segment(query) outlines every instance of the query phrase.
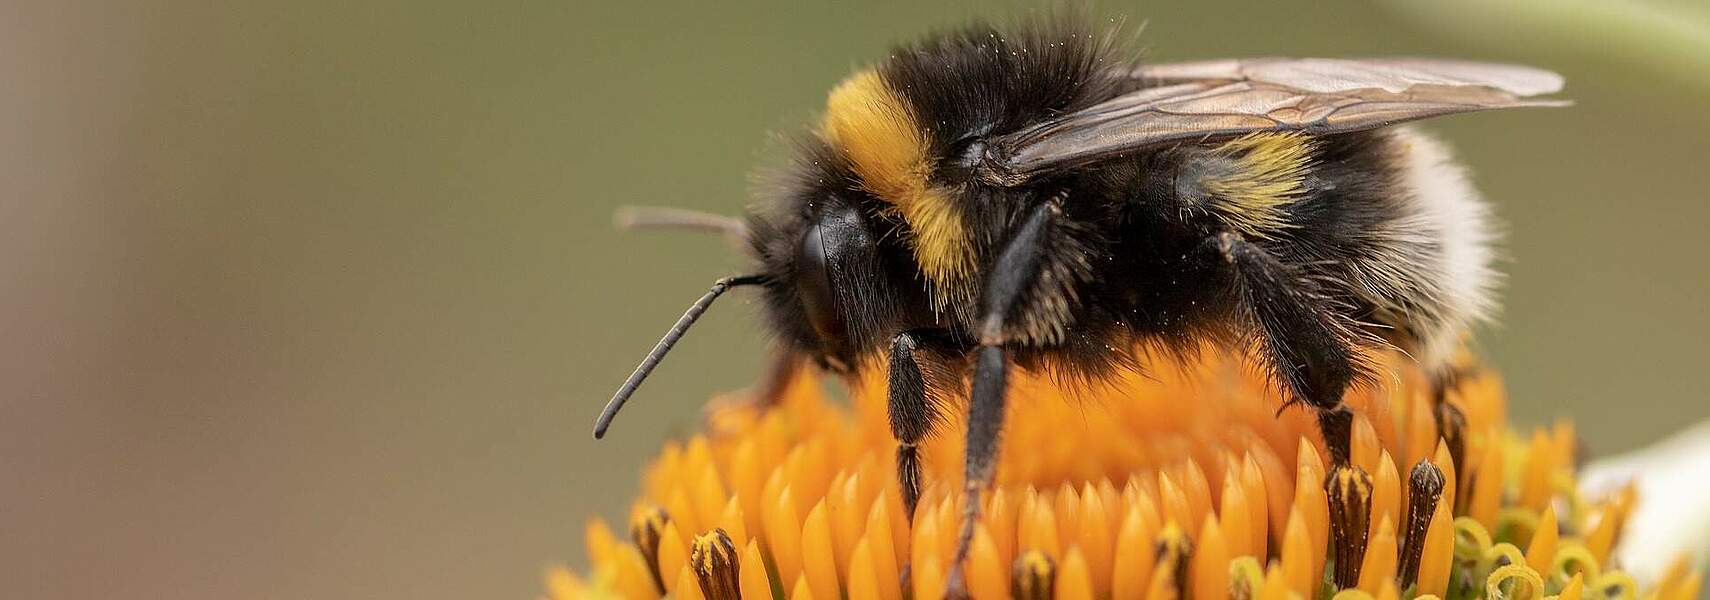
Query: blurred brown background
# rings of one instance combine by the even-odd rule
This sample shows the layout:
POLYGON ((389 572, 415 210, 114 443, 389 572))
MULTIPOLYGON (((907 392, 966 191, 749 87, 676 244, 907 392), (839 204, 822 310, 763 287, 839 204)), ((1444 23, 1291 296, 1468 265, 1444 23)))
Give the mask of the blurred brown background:
MULTIPOLYGON (((762 342, 740 300, 717 308, 653 379, 605 443, 587 435, 598 406, 690 300, 741 261, 714 237, 614 233, 609 214, 620 203, 665 204, 734 213, 744 204, 745 173, 767 156, 768 134, 807 123, 834 82, 896 40, 976 15, 1007 16, 1017 9, 976 4, 837 6, 542 2, 51 3, 14 0, 0 5, 0 539, 0 596, 20 598, 127 597, 226 598, 533 597, 544 564, 580 560, 580 524, 589 514, 619 515, 641 465, 662 438, 691 425, 706 394, 745 385, 757 370, 762 342)), ((1157 60, 1239 55, 1432 55, 1525 62, 1565 72, 1576 108, 1460 116, 1430 124, 1457 147, 1511 229, 1504 325, 1482 335, 1489 353, 1506 371, 1518 422, 1575 417, 1594 453, 1630 449, 1709 414, 1706 221, 1710 221, 1710 73, 1691 44, 1702 5, 1666 5, 1660 22, 1596 16, 1595 26, 1548 12, 1482 12, 1463 2, 1432 11, 1349 1, 1300 4, 1218 1, 1176 6, 1101 3, 1095 14, 1127 17, 1157 60)))

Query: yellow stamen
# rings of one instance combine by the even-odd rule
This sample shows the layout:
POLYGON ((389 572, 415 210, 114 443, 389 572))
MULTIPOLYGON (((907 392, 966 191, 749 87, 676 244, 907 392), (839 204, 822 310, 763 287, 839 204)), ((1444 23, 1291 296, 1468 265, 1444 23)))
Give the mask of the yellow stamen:
POLYGON ((881 593, 880 588, 897 580, 893 577, 887 578, 880 575, 875 565, 874 552, 868 538, 862 537, 851 552, 850 565, 847 578, 848 585, 847 592, 848 600, 889 600, 881 593))
POLYGON ((1139 598, 1144 594, 1148 585, 1155 558, 1153 541, 1159 527, 1157 515, 1149 497, 1139 496, 1137 500, 1128 504, 1128 508, 1117 534, 1114 554, 1111 591, 1115 598, 1139 598))
POLYGON ((1482 524, 1487 530, 1495 527, 1497 523, 1496 519, 1501 506, 1505 469, 1503 444, 1497 441, 1487 441, 1483 453, 1477 462, 1477 468, 1472 478, 1473 484, 1467 513, 1482 524))
POLYGON ((685 489, 679 488, 670 492, 665 503, 665 510, 671 517, 671 522, 676 524, 681 538, 681 531, 697 531, 701 528, 694 508, 685 489))
POLYGON ((840 587, 832 545, 831 530, 824 501, 820 501, 809 511, 801 532, 801 555, 805 577, 815 596, 823 598, 837 598, 840 587))
POLYGON ((618 549, 618 541, 603 520, 595 519, 588 519, 585 528, 585 545, 587 554, 593 564, 607 564, 615 560, 615 556, 618 549))
POLYGON ((1269 499, 1263 473, 1252 452, 1244 452, 1241 463, 1241 482, 1244 499, 1249 503, 1251 536, 1250 555, 1258 557, 1268 556, 1269 542, 1268 511, 1268 503, 1269 499))
MULTIPOLYGON (((684 568, 688 563, 688 554, 684 538, 678 531, 675 522, 667 521, 659 538, 656 558, 658 571, 662 574, 673 574, 684 568)), ((668 576, 664 579, 665 591, 669 593, 675 592, 676 576, 668 576)))
POLYGON ((1191 527, 1200 522, 1211 512, 1212 506, 1211 492, 1208 478, 1197 462, 1190 458, 1183 465, 1179 482, 1189 501, 1190 512, 1188 516, 1191 520, 1182 522, 1184 527, 1191 527))
MULTIPOLYGON (((1110 534, 1110 521, 1102 500, 1096 491, 1088 489, 1088 493, 1081 495, 1080 512, 1077 525, 1079 531, 1076 537, 1076 544, 1081 550, 1090 573, 1110 573, 1112 568, 1113 539, 1110 534)), ((1091 579, 1095 596, 1102 597, 1109 593, 1109 579, 1102 577, 1096 577, 1091 579)))
MULTIPOLYGON (((940 544, 937 520, 922 514, 920 522, 914 530, 914 535, 911 545, 911 559, 910 566, 913 597, 917 599, 940 597, 943 592, 945 571, 940 562, 940 544)), ((926 508, 922 506, 921 513, 927 512, 926 508)))
POLYGON ((801 521, 797 516, 790 488, 785 487, 775 495, 769 492, 766 497, 772 499, 767 504, 764 512, 768 549, 777 569, 777 574, 781 581, 794 581, 802 575, 802 548, 799 528, 801 521))
POLYGON ((1195 545, 1192 557, 1189 577, 1192 582, 1190 597, 1196 600, 1226 600, 1229 596, 1230 587, 1228 567, 1230 560, 1230 554, 1221 528, 1215 518, 1207 516, 1204 521, 1195 545))
POLYGON ((743 552, 739 567, 739 582, 742 598, 770 598, 772 594, 771 586, 760 550, 759 541, 750 541, 746 546, 743 552))
POLYGON ((1173 524, 1179 526, 1192 522, 1193 512, 1190 506, 1187 496, 1168 473, 1160 472, 1158 487, 1164 513, 1164 519, 1167 524, 1173 524))
MULTIPOLYGON (((1315 575, 1323 573, 1327 559, 1326 552, 1329 540, 1329 507, 1323 484, 1326 479, 1323 463, 1317 450, 1311 441, 1303 437, 1298 446, 1294 507, 1302 512, 1311 542, 1311 553, 1310 572, 1315 575)), ((1302 594, 1309 595, 1309 591, 1302 594)))
POLYGON ((1557 597, 1557 600, 1580 600, 1583 590, 1583 578, 1581 574, 1574 574, 1557 597))
POLYGON ((1003 598, 1009 587, 1008 566, 1001 562, 996 546, 989 531, 982 525, 977 525, 965 568, 966 585, 970 594, 976 599, 995 598, 1003 598))
POLYGON ((1287 584, 1288 589, 1304 598, 1315 598, 1317 576, 1313 571, 1314 553, 1306 519, 1300 507, 1296 507, 1291 513, 1284 533, 1281 551, 1282 574, 1287 584))
POLYGON ((1389 452, 1383 451, 1380 456, 1377 466, 1372 478, 1372 497, 1370 530, 1375 530, 1380 522, 1386 519, 1394 523, 1403 517, 1400 511, 1401 501, 1401 479, 1389 452))
POLYGON ((1550 498, 1550 479, 1554 469, 1553 458, 1553 446, 1549 437, 1541 430, 1535 430, 1529 442, 1521 480, 1520 497, 1521 505, 1534 511, 1542 511, 1550 498))
POLYGON ((1038 549, 1055 558, 1063 556, 1057 528, 1058 522, 1050 508, 1037 500, 1037 496, 1031 495, 1024 500, 1023 522, 1018 526, 1019 547, 1026 549, 1038 549))
MULTIPOLYGON (((891 528, 889 504, 882 496, 874 502, 868 516, 864 535, 858 545, 865 544, 870 546, 868 559, 874 572, 878 578, 877 590, 883 600, 902 600, 902 592, 898 583, 899 579, 898 552, 894 545, 894 538, 891 528)), ((854 558, 852 554, 851 572, 854 572, 854 558)), ((851 575, 850 582, 854 581, 855 576, 851 575)))
POLYGON ((1400 600, 1400 593, 1393 579, 1383 581, 1375 600, 1400 600))
POLYGON ((982 525, 990 531, 1000 565, 1012 565, 1016 555, 1016 516, 1014 507, 1006 490, 999 488, 994 490, 981 521, 982 525))
POLYGON ((706 600, 701 591, 692 570, 685 565, 678 570, 678 575, 674 578, 673 583, 670 587, 674 599, 689 600, 706 600))
POLYGON ((1439 469, 1442 473, 1444 484, 1442 494, 1442 503, 1447 504, 1452 509, 1456 506, 1455 501, 1457 497, 1458 475, 1456 471, 1456 464, 1453 458, 1453 454, 1446 441, 1440 439, 1431 460, 1439 469))
POLYGON ((1055 600, 1093 600, 1094 596, 1091 579, 1091 575, 1084 557, 1078 548, 1071 548, 1065 556, 1055 584, 1055 600))
POLYGON ((1249 455, 1253 458, 1260 468, 1264 485, 1269 527, 1270 546, 1278 548, 1282 547, 1286 525, 1291 515, 1291 508, 1293 500, 1293 483, 1295 479, 1293 470, 1285 466, 1279 457, 1265 444, 1255 444, 1249 447, 1249 455))
POLYGON ((1605 503, 1597 515, 1592 530, 1586 535, 1585 545, 1595 559, 1601 562, 1607 562, 1614 538, 1618 522, 1616 508, 1613 503, 1605 503))
POLYGON ((745 515, 741 505, 736 496, 731 496, 716 521, 716 528, 725 531, 736 548, 745 546, 748 540, 745 515))
POLYGON ((1225 476, 1220 495, 1218 513, 1220 529, 1230 534, 1228 541, 1228 551, 1231 556, 1262 555, 1260 551, 1253 548, 1254 537, 1243 533, 1255 530, 1252 521, 1252 512, 1239 479, 1240 475, 1235 469, 1230 469, 1225 476))
POLYGON ((834 478, 824 502, 827 517, 830 527, 832 556, 837 573, 846 573, 854 544, 859 538, 866 514, 860 486, 860 474, 845 471, 840 473, 834 478))
POLYGON ((1431 456, 1437 444, 1438 434, 1434 416, 1427 400, 1423 398, 1415 398, 1406 403, 1404 410, 1407 420, 1406 451, 1403 456, 1404 460, 1399 466, 1408 466, 1415 465, 1431 456))
POLYGON ((1525 556, 1527 565, 1537 572, 1549 572, 1554 560, 1559 536, 1559 526, 1555 510, 1553 505, 1547 505, 1541 518, 1538 527, 1527 546, 1525 556))
MULTIPOLYGON (((1259 600, 1290 600, 1304 598, 1293 589, 1289 578, 1278 563, 1273 562, 1266 571, 1264 578, 1264 582, 1259 595, 1259 600)), ((1306 536, 1302 530, 1302 539, 1306 536)))
POLYGON ((1365 415, 1356 414, 1351 431, 1350 456, 1351 462, 1369 474, 1377 471, 1379 458, 1385 450, 1374 427, 1365 415))
POLYGON ((652 600, 660 596, 660 586, 654 579, 647 561, 634 546, 621 546, 618 551, 614 566, 616 572, 615 587, 624 597, 652 600))
POLYGON ((805 577, 798 577, 789 596, 789 600, 813 600, 815 597, 809 584, 805 577))
POLYGON ((1398 547, 1395 530, 1392 522, 1386 516, 1380 523, 1375 533, 1370 539, 1362 564, 1357 587, 1368 590, 1380 589, 1382 583, 1392 582, 1396 574, 1397 557, 1398 547))

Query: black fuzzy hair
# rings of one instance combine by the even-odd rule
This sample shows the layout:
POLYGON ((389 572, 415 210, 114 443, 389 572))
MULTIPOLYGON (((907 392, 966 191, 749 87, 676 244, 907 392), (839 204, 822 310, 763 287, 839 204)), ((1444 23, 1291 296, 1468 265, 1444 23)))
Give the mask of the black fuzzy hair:
POLYGON ((931 36, 913 44, 897 47, 879 71, 886 84, 905 98, 928 135, 929 153, 946 161, 960 158, 962 145, 982 136, 1010 132, 1053 115, 1083 109, 1135 87, 1134 79, 1123 75, 1137 65, 1135 59, 1122 57, 1115 33, 1094 33, 1081 18, 1058 16, 1027 22, 1002 30, 982 23, 931 36))

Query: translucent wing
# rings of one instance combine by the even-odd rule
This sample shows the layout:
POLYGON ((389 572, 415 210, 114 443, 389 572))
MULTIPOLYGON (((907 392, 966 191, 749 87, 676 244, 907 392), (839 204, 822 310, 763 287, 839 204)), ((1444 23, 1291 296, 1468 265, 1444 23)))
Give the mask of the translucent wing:
POLYGON ((1562 78, 1555 73, 1523 66, 1430 59, 1312 59, 1264 58, 1166 64, 1144 67, 1132 74, 1153 86, 990 140, 978 172, 983 179, 1003 185, 1018 185, 1037 175, 1080 165, 1154 145, 1180 141, 1232 137, 1254 132, 1285 131, 1326 134, 1366 130, 1440 115, 1513 107, 1564 106, 1566 101, 1527 98, 1561 90, 1562 78))

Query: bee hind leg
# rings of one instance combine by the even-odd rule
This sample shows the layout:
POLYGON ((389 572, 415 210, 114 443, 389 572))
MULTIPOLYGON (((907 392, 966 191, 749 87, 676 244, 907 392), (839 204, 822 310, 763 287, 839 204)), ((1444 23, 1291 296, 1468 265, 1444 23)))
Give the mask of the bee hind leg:
POLYGON ((1348 322, 1310 279, 1300 275, 1296 269, 1262 248, 1236 234, 1225 232, 1212 237, 1207 243, 1220 254, 1228 267, 1229 277, 1240 298, 1241 307, 1257 339, 1260 359, 1293 400, 1305 402, 1317 411, 1319 426, 1334 464, 1349 464, 1352 412, 1341 402, 1345 390, 1363 374, 1348 322))

